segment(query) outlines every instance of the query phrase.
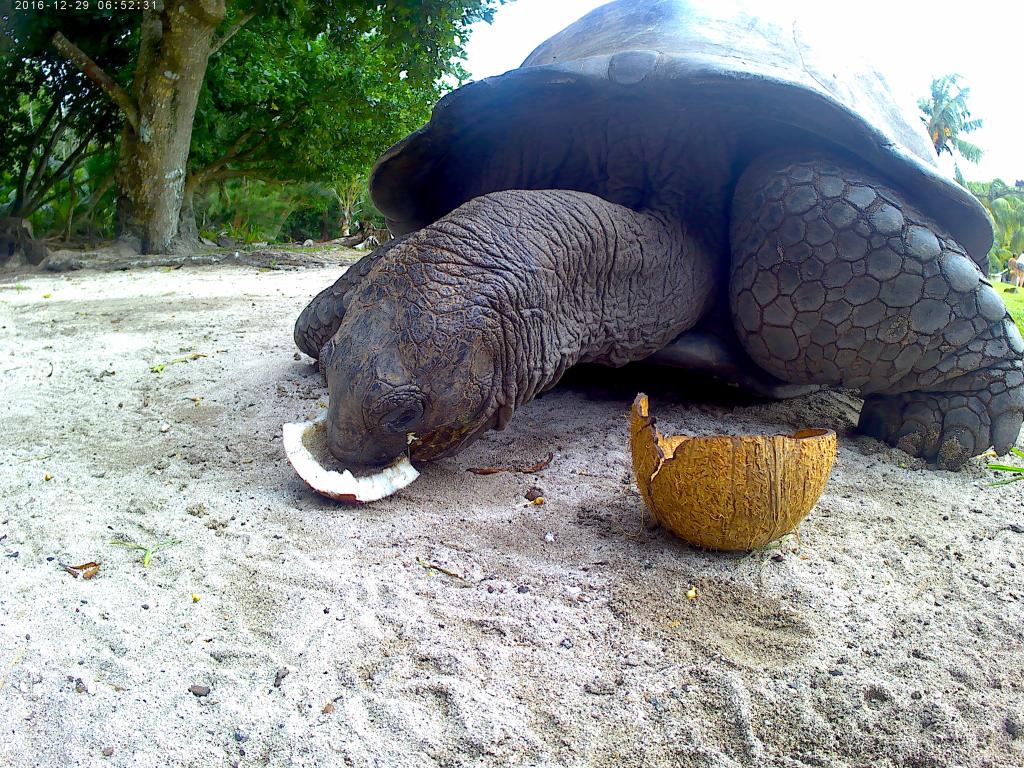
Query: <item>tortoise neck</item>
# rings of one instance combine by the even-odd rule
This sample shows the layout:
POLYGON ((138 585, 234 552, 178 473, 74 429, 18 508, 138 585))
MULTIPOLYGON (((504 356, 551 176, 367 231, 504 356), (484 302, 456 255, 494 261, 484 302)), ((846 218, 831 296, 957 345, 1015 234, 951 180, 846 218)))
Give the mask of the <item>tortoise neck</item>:
POLYGON ((620 366, 649 355, 695 324, 710 309, 715 292, 717 258, 679 225, 659 214, 641 213, 585 193, 556 190, 510 190, 477 197, 424 230, 423 252, 450 265, 466 280, 471 292, 464 296, 467 310, 486 314, 492 329, 496 370, 502 379, 496 395, 498 407, 515 408, 555 385, 569 368, 584 361, 620 366))

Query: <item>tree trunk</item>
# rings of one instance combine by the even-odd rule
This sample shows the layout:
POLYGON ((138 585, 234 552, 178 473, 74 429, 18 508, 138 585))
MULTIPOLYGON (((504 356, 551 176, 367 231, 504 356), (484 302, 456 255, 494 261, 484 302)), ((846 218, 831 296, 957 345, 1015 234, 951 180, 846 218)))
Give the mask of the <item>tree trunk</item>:
POLYGON ((183 187, 182 198, 178 220, 178 229, 176 239, 176 246, 193 250, 200 244, 199 233, 194 211, 194 194, 203 184, 203 177, 195 175, 189 175, 183 187))
MULTIPOLYGON (((215 46, 214 31, 225 15, 225 0, 188 0, 165 5, 165 10, 144 12, 138 59, 131 92, 138 110, 137 128, 128 120, 122 134, 116 176, 119 189, 118 210, 119 235, 138 236, 142 253, 158 253, 170 250, 178 234, 194 115, 209 56, 215 46)), ((194 219, 190 214, 191 228, 195 230, 194 219)))
POLYGON ((31 224, 27 220, 14 217, 0 217, 0 266, 19 253, 29 264, 38 265, 48 254, 46 246, 40 241, 34 240, 31 224))
POLYGON ((69 243, 71 239, 72 228, 73 224, 74 211, 77 200, 77 186, 74 182, 74 175, 75 169, 72 169, 70 176, 71 183, 69 192, 68 209, 64 233, 64 242, 69 243))

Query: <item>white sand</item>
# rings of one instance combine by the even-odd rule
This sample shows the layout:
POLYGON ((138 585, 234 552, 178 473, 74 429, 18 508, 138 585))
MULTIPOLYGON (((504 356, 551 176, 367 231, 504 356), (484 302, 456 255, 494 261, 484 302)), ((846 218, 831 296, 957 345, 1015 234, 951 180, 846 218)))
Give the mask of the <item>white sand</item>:
POLYGON ((293 359, 291 323, 308 298, 336 277, 338 269, 271 272, 222 267, 4 278, 0 294, 0 766, 463 766, 1022 766, 1024 756, 1024 484, 991 490, 983 459, 957 474, 929 470, 900 452, 851 433, 859 402, 830 393, 773 405, 686 404, 686 384, 672 403, 658 387, 626 383, 603 393, 564 387, 519 411, 507 432, 488 435, 459 457, 424 467, 423 477, 397 496, 357 509, 318 498, 294 475, 281 450, 281 424, 318 415, 327 389, 307 360, 293 359), (828 425, 840 433, 840 456, 825 494, 801 529, 802 548, 740 556, 700 553, 645 525, 627 454, 626 411, 638 385, 652 392, 663 429, 746 431, 828 425), (535 463, 551 449, 556 457, 539 475, 474 476, 468 466, 535 463), (178 537, 143 569, 140 553, 110 544, 123 536, 146 544, 178 537), (60 564, 103 563, 94 580, 73 579, 60 564), (537 484, 548 503, 527 509, 524 493, 537 484), (206 355, 153 373, 149 367, 194 353, 206 355))

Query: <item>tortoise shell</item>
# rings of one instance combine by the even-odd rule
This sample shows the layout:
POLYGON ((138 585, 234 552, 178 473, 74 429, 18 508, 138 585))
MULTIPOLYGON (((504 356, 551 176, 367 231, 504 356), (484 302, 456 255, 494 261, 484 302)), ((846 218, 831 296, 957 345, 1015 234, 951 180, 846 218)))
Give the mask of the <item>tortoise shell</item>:
POLYGON ((886 177, 927 215, 943 224, 985 271, 993 231, 979 202, 937 166, 935 153, 913 103, 904 110, 882 75, 867 63, 841 53, 843 47, 828 40, 809 41, 795 23, 784 23, 747 11, 696 0, 619 0, 598 8, 540 45, 517 70, 462 86, 439 101, 426 125, 393 146, 379 158, 370 180, 371 195, 396 236, 423 228, 475 196, 505 189, 575 189, 636 209, 672 207, 691 223, 695 215, 722 221, 737 177, 755 155, 783 146, 822 148, 848 155, 886 177))

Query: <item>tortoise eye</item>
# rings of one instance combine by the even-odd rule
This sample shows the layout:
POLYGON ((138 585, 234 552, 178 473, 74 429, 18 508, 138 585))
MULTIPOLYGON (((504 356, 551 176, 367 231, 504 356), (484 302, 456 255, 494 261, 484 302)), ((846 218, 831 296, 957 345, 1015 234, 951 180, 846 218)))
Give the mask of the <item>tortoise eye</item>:
POLYGON ((375 401, 367 410, 368 421, 371 428, 377 428, 396 434, 403 434, 413 430, 423 417, 425 410, 425 399, 420 391, 414 389, 405 389, 391 392, 375 401))
POLYGON ((391 431, 400 432, 407 431, 408 428, 420 420, 423 414, 422 404, 417 404, 405 407, 389 415, 385 420, 383 425, 391 431))

